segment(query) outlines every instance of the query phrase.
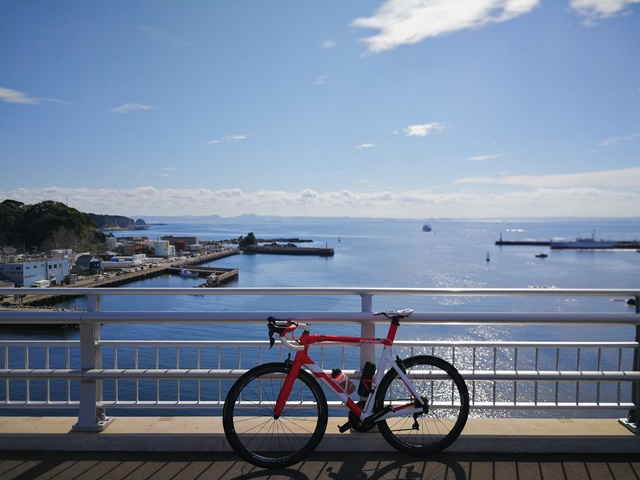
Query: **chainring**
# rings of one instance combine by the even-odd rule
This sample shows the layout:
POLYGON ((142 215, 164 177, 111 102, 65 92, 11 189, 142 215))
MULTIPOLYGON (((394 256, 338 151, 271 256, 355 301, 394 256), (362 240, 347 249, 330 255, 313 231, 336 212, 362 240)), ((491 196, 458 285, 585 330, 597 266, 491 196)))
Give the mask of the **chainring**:
MULTIPOLYGON (((351 412, 350 411, 348 417, 351 429, 360 432, 366 432, 370 431, 375 427, 375 423, 371 423, 370 425, 365 425, 356 415, 351 412)), ((364 408, 365 404, 365 401, 361 401, 356 403, 360 408, 364 408)))

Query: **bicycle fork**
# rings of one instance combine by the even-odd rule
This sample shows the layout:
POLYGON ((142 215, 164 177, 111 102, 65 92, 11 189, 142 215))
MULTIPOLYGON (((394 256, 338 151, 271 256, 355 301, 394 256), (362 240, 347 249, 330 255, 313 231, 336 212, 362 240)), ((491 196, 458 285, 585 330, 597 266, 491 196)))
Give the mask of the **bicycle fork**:
POLYGON ((285 365, 290 369, 281 387, 274 409, 274 419, 278 419, 282 413, 282 412, 291 393, 294 383, 297 378, 301 368, 301 364, 294 361, 292 362, 289 354, 289 358, 285 361, 285 365))

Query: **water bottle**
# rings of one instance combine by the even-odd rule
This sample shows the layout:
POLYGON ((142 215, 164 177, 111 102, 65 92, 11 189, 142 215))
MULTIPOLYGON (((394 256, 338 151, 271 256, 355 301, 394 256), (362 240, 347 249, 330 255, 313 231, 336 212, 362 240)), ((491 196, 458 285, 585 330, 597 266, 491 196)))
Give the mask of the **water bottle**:
POLYGON ((348 377, 348 376, 341 371, 341 369, 333 369, 331 375, 332 379, 348 394, 354 393, 356 387, 355 386, 348 377))

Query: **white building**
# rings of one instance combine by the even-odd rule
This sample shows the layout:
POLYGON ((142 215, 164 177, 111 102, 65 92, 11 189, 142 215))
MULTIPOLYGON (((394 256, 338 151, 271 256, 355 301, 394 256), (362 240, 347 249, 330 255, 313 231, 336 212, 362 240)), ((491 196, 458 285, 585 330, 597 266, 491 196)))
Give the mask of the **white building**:
POLYGON ((141 265, 145 263, 147 258, 145 254, 137 254, 129 256, 113 256, 110 260, 102 262, 102 269, 116 269, 136 267, 141 265))
POLYGON ((175 246, 170 244, 168 241, 154 241, 154 248, 155 256, 167 258, 175 256, 175 246))
POLYGON ((117 238, 115 237, 107 237, 106 240, 106 246, 107 250, 115 250, 117 245, 117 238))
POLYGON ((16 284, 22 285, 26 287, 30 287, 35 283, 41 280, 46 280, 58 284, 62 284, 65 278, 70 273, 69 258, 51 258, 49 259, 27 259, 19 261, 0 263, 0 273, 16 284))

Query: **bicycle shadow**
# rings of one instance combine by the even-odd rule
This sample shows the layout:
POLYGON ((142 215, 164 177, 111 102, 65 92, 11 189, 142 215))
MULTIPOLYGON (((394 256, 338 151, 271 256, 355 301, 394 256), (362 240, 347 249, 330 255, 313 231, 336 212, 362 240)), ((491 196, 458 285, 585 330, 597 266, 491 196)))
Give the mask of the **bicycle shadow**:
POLYGON ((365 452, 361 453, 321 452, 312 454, 304 461, 290 468, 274 470, 265 470, 259 469, 241 474, 230 479, 234 480, 265 479, 308 480, 322 478, 342 480, 374 480, 395 479, 406 480, 429 479, 433 480, 440 479, 467 480, 467 474, 461 464, 456 461, 453 456, 443 455, 435 455, 427 457, 416 457, 393 452, 365 452))

